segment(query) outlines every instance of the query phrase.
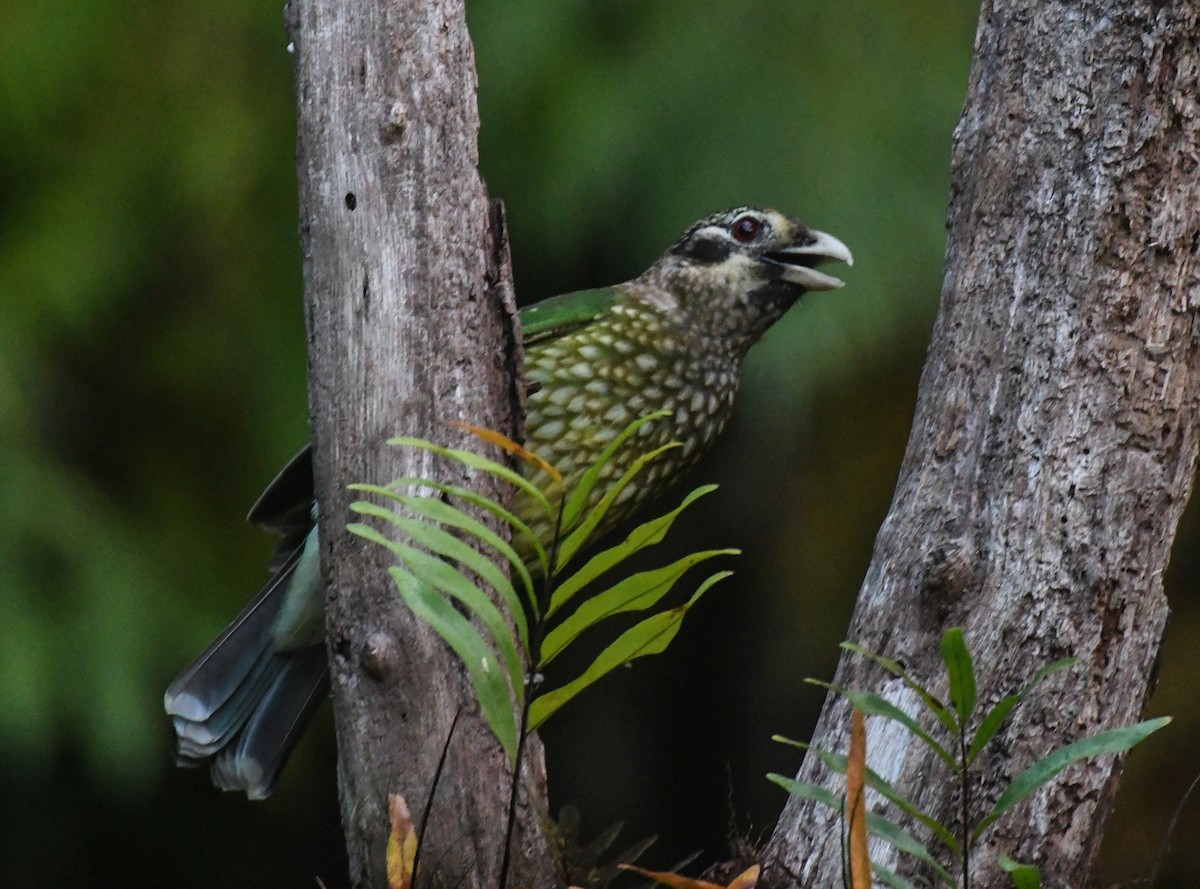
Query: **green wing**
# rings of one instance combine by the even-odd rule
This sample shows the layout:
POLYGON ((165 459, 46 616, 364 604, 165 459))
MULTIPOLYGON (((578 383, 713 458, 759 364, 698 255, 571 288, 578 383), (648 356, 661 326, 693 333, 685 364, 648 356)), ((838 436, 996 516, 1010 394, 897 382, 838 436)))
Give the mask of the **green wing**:
POLYGON ((525 347, 556 338, 588 325, 611 307, 618 297, 620 290, 616 287, 601 288, 575 292, 552 297, 520 310, 519 317, 525 347))

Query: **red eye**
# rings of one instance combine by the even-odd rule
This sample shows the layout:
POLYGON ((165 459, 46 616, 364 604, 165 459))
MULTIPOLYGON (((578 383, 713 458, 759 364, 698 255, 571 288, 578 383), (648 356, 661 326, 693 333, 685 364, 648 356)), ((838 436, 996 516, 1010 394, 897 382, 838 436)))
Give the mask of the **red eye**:
POLYGON ((747 215, 739 218, 732 223, 731 233, 735 240, 741 243, 749 243, 758 238, 762 231, 763 225, 761 221, 755 217, 747 215))

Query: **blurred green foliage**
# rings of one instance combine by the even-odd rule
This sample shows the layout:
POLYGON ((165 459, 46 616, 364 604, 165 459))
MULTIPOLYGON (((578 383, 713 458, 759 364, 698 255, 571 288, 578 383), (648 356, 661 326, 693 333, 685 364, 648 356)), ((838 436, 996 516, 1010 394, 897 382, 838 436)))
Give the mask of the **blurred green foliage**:
MULTIPOLYGON (((305 364, 296 198, 291 70, 279 3, 94 0, 17 0, 0 10, 0 620, 0 804, 6 813, 0 856, 15 885, 281 885, 320 876, 332 887, 344 880, 328 725, 301 749, 276 797, 263 806, 216 794, 203 776, 172 770, 160 694, 168 681, 260 584, 270 541, 241 524, 246 507, 306 435, 305 364)), ((727 795, 763 829, 783 800, 760 776, 789 766, 768 741, 773 732, 805 737, 821 700, 798 679, 829 672, 899 464, 941 276, 950 139, 966 86, 976 9, 970 0, 711 3, 477 0, 468 6, 480 77, 482 169, 492 191, 508 201, 517 288, 522 302, 635 276, 696 217, 751 201, 793 212, 848 242, 858 258, 844 291, 809 298, 750 356, 741 410, 717 452, 690 480, 723 483, 680 535, 687 547, 737 545, 747 551, 734 584, 699 611, 671 656, 615 680, 548 736, 555 796, 582 804, 586 832, 625 817, 632 833, 662 833, 662 862, 702 845, 718 856, 728 816, 727 795)), ((1179 751, 1195 700, 1193 653, 1168 649, 1165 673, 1179 751)), ((1138 875, 1169 814, 1133 800, 1137 861, 1115 852, 1113 874, 1138 875)), ((1151 782, 1181 785, 1176 765, 1137 765, 1151 782)))

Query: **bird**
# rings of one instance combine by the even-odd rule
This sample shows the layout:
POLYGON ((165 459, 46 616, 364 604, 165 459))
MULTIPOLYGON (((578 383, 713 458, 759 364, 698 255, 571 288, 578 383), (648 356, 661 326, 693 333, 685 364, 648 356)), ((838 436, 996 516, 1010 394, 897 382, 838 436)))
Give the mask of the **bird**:
MULTIPOLYGON (((675 480, 708 449, 731 416, 743 361, 750 348, 806 292, 840 289, 844 282, 815 268, 826 262, 854 263, 844 242, 775 210, 745 205, 698 220, 639 277, 618 285, 555 296, 520 310, 527 407, 525 447, 554 465, 565 478, 556 485, 544 471, 530 471, 530 480, 549 497, 561 497, 623 429, 640 417, 663 412, 617 449, 594 496, 645 452, 674 441, 681 446, 665 451, 621 493, 607 520, 614 525, 675 480)), ((187 768, 208 764, 213 783, 221 789, 244 791, 251 800, 268 797, 298 738, 329 687, 324 638, 324 586, 321 576, 311 447, 306 447, 281 470, 251 509, 247 520, 283 536, 269 562, 272 578, 222 632, 167 688, 163 704, 173 723, 176 763, 187 768)), ((516 511, 537 523, 533 530, 548 545, 554 529, 519 491, 516 511)))

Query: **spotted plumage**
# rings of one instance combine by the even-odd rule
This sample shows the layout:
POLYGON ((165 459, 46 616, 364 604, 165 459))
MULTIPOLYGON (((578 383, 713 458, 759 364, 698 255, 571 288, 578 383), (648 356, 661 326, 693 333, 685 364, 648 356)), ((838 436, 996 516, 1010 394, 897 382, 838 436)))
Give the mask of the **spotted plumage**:
MULTIPOLYGON (((673 441, 682 446, 662 453, 621 496, 609 522, 616 522, 664 487, 702 455, 730 418, 743 359, 751 346, 804 292, 837 288, 842 282, 813 268, 824 261, 853 261, 843 243, 773 210, 744 207, 713 215, 697 222, 638 279, 619 285, 552 298, 520 312, 526 359, 528 446, 564 472, 567 490, 631 421, 663 409, 667 415, 647 424, 615 453, 602 480, 615 480, 642 454, 673 441)), ((269 794, 282 765, 327 686, 323 634, 324 592, 320 577, 310 450, 306 449, 281 472, 251 511, 250 520, 285 535, 271 568, 277 572, 268 585, 166 691, 165 706, 175 727, 177 756, 181 766, 210 763, 214 784, 259 798, 269 794)), ((530 479, 552 497, 561 496, 562 489, 542 473, 530 479)), ((538 519, 534 528, 547 543, 553 529, 538 519)), ((518 511, 534 519, 532 505, 518 501, 518 511)))
MULTIPOLYGON (((528 399, 528 446, 564 472, 569 486, 632 420, 663 409, 670 415, 647 425, 608 465, 602 478, 612 482, 641 454, 672 441, 682 445, 659 456, 620 497, 609 524, 616 522, 695 462, 720 433, 732 411, 742 360, 759 337, 806 291, 839 287, 841 282, 810 267, 824 260, 851 261, 850 253, 839 241, 774 211, 742 207, 700 220, 640 278, 611 288, 555 298, 521 313, 527 332, 526 375, 532 391, 528 399), (579 300, 585 322, 575 325, 566 320, 558 304, 579 300), (542 313, 552 334, 543 338, 537 334, 542 313)), ((524 504, 523 517, 541 523, 543 537, 551 532, 532 504, 524 504)), ((534 480, 551 495, 561 491, 541 474, 534 480)))

